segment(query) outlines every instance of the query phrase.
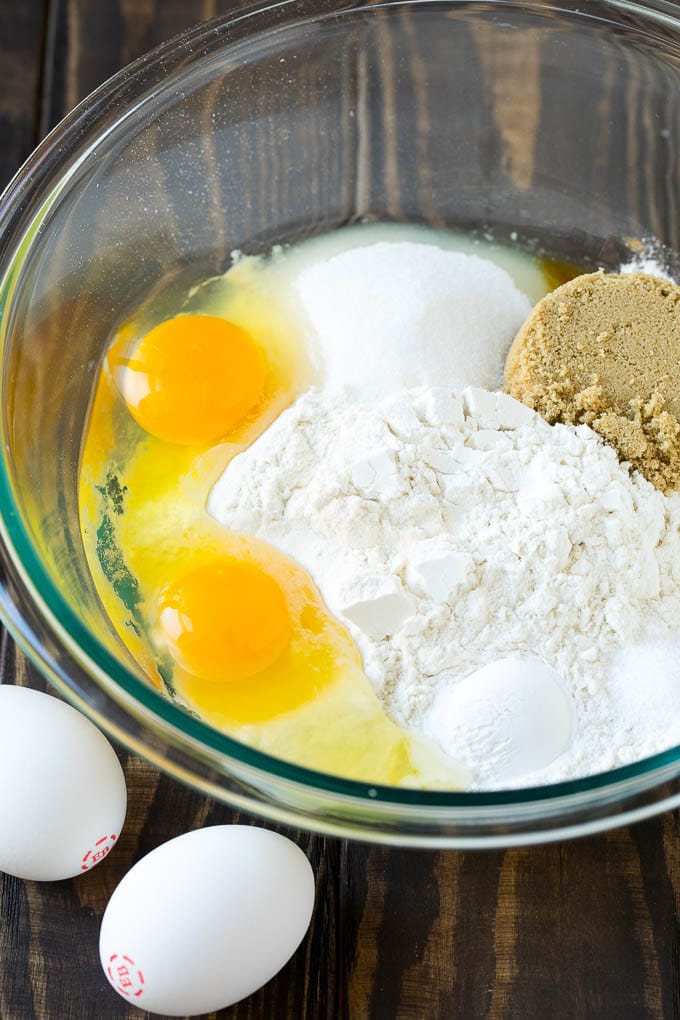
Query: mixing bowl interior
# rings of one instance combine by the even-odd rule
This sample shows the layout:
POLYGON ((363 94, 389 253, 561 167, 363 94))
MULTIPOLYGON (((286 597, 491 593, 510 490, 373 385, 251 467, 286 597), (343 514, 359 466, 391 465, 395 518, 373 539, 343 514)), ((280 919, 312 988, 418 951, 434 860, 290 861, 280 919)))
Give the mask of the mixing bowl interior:
POLYGON ((233 249, 254 253, 347 224, 368 221, 421 222, 483 234, 581 265, 617 266, 636 239, 653 237, 666 247, 669 266, 678 270, 680 170, 680 30, 669 3, 643 9, 633 4, 589 3, 587 10, 543 4, 415 2, 370 6, 288 3, 202 26, 108 82, 55 131, 11 186, 2 203, 3 462, 0 489, 6 561, 5 616, 45 670, 121 738, 197 785, 228 799, 317 828, 412 842, 440 841, 455 845, 534 839, 623 819, 626 811, 652 811, 677 797, 680 754, 677 750, 607 776, 544 790, 472 796, 374 789, 297 769, 240 746, 173 707, 151 690, 114 632, 95 591, 85 559, 78 522, 77 481, 82 438, 101 357, 116 325, 144 299, 171 315, 179 290, 227 268, 233 249))

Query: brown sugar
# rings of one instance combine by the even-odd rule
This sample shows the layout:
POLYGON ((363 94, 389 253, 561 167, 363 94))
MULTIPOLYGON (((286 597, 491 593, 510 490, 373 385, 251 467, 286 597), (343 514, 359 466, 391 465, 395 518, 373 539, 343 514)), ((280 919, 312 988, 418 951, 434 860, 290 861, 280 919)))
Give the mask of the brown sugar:
POLYGON ((617 275, 600 272, 579 276, 553 291, 538 303, 513 342, 505 366, 505 390, 540 413, 549 423, 588 424, 616 449, 620 456, 664 493, 680 488, 680 286, 645 274, 617 275))

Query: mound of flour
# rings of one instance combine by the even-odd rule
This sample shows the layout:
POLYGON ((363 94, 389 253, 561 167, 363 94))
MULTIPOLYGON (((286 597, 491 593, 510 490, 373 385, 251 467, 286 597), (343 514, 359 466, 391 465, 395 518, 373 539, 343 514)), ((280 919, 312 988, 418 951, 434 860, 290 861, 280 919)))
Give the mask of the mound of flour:
POLYGON ((211 493, 208 511, 226 527, 265 539, 302 563, 316 581, 330 609, 347 624, 363 656, 366 672, 390 714, 403 724, 420 729, 439 693, 495 660, 522 657, 538 660, 554 670, 573 707, 574 726, 568 749, 543 769, 511 780, 488 767, 483 746, 470 748, 468 760, 478 788, 543 783, 609 769, 680 742, 680 718, 673 679, 660 687, 669 704, 656 706, 648 726, 640 715, 645 699, 639 692, 654 679, 633 666, 654 657, 680 631, 680 496, 666 497, 618 463, 616 455, 587 427, 551 426, 506 395, 468 388, 460 397, 451 390, 425 387, 401 392, 371 406, 357 406, 323 391, 304 394, 247 450, 232 462, 211 493))

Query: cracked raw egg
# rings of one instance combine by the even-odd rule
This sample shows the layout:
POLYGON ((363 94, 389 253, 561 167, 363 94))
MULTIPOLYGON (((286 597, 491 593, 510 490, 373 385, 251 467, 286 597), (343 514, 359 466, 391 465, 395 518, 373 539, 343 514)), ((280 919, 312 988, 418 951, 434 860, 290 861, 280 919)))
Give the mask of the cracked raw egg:
MULTIPOLYGON (((145 588, 156 593, 149 600, 151 638, 161 657, 166 653, 172 662, 172 681, 178 696, 223 726, 262 724, 314 702, 325 686, 336 681, 341 672, 359 664, 358 653, 344 629, 326 609, 316 588, 303 567, 266 543, 219 529, 207 520, 189 520, 176 508, 171 517, 176 549, 170 567, 164 555, 148 548, 142 534, 153 528, 154 511, 146 520, 135 514, 121 533, 129 549, 132 527, 143 551, 144 563, 134 554, 130 562, 145 579, 145 588)), ((160 517, 168 514, 162 500, 155 507, 160 517)))
POLYGON ((115 631, 148 678, 176 702, 211 725, 252 746, 306 766, 373 782, 404 783, 423 781, 450 785, 451 767, 439 753, 389 720, 366 678, 358 650, 345 627, 329 612, 313 580, 299 564, 267 543, 225 530, 206 513, 209 490, 234 456, 251 444, 290 403, 316 379, 302 324, 292 315, 276 265, 244 258, 224 276, 188 293, 177 314, 163 318, 152 300, 119 329, 106 355, 93 405, 81 463, 80 500, 83 539, 95 583, 115 631))
POLYGON ((174 661, 191 674, 216 683, 229 683, 244 680, 270 667, 281 658, 291 641, 291 620, 283 589, 261 566, 247 560, 224 556, 170 580, 159 596, 159 625, 174 661))
POLYGON ((231 437, 253 416, 264 395, 267 372, 266 356, 250 334, 231 321, 211 315, 183 315, 159 323, 130 348, 115 346, 109 358, 113 375, 132 416, 146 432, 166 442, 185 445, 208 445, 231 437))

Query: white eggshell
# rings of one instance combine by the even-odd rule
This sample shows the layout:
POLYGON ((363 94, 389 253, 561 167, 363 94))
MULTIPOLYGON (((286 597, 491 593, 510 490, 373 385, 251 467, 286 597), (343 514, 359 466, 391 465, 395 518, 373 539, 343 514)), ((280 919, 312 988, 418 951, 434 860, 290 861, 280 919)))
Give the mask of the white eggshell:
POLYGON ((119 837, 125 816, 127 796, 124 775, 114 750, 100 731, 75 709, 53 697, 28 688, 0 684, 0 870, 21 878, 42 881, 67 879, 87 871, 107 855, 119 837))
POLYGON ((218 1010, 245 998, 272 978, 292 956, 308 929, 314 902, 314 875, 306 856, 293 842, 276 833, 251 826, 229 825, 199 829, 168 841, 139 861, 118 885, 106 909, 100 933, 100 960, 109 981, 119 994, 142 1009, 171 1016, 197 1015, 218 1010))

